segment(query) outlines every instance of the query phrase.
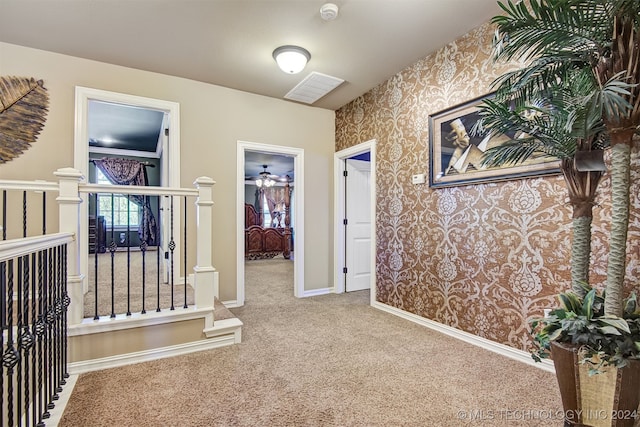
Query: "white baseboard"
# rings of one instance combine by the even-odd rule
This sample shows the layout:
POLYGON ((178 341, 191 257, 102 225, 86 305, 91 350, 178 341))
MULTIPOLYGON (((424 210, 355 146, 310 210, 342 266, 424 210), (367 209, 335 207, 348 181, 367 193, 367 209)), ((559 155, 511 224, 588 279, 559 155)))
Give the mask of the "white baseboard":
POLYGON ((237 303, 239 302, 236 300, 229 300, 227 301, 221 301, 222 304, 227 308, 237 308, 243 306, 237 303))
POLYGON ((333 288, 318 288, 320 289, 305 290, 302 296, 301 295, 302 298, 315 296, 328 294, 333 292, 333 288))
POLYGON ((82 335, 106 332, 157 325, 209 317, 213 318, 214 306, 197 308, 193 306, 186 309, 166 310, 160 312, 150 311, 144 314, 138 313, 134 313, 129 316, 122 314, 116 315, 115 319, 108 316, 102 316, 98 319, 86 318, 79 324, 69 326, 68 334, 72 337, 82 335))
POLYGON ((70 374, 69 378, 66 379, 66 383, 63 387, 62 391, 59 395, 59 399, 55 403, 55 407, 49 411, 50 417, 45 420, 46 426, 51 427, 57 427, 61 419, 65 409, 68 403, 77 381, 78 375, 74 374, 70 374))
MULTIPOLYGON (((49 410, 49 417, 44 420, 49 427, 56 427, 59 423, 78 379, 78 375, 71 375, 66 380, 66 384, 62 387, 62 391, 58 395, 58 399, 53 402, 55 406, 49 410)), ((38 393, 25 412, 24 412, 19 425, 27 425, 33 423, 32 419, 27 420, 26 414, 32 415, 33 405, 41 400, 40 393, 38 393)))
POLYGON ((220 336, 230 334, 228 333, 234 334, 235 343, 241 343, 241 334, 243 323, 240 319, 236 318, 230 318, 214 321, 213 327, 204 329, 203 332, 207 338, 212 338, 220 336))
POLYGON ((555 373, 554 364, 549 360, 544 360, 540 363, 535 362, 532 358, 530 353, 499 343, 466 332, 414 314, 382 303, 376 301, 372 303, 372 307, 376 308, 389 313, 447 335, 496 353, 535 367, 550 372, 555 373))
MULTIPOLYGON (((301 298, 311 297, 314 296, 323 295, 336 292, 334 287, 328 287, 326 288, 322 288, 309 290, 305 290, 301 296, 301 298)), ((226 301, 222 301, 222 304, 227 308, 237 308, 243 306, 236 300, 228 300, 226 301)))
MULTIPOLYGON (((68 369, 70 374, 77 374, 123 366, 131 364, 149 361, 186 354, 199 351, 223 347, 232 345, 236 343, 237 337, 235 331, 229 331, 223 335, 197 341, 177 345, 142 351, 113 356, 97 359, 69 363, 68 369)), ((224 321, 219 321, 215 323, 220 323, 224 321)))

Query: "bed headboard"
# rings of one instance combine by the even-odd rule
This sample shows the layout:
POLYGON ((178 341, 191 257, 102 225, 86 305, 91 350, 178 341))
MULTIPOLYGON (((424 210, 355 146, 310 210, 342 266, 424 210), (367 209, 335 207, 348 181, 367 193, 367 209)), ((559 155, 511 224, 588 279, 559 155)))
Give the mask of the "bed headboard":
POLYGON ((250 226, 257 225, 262 226, 262 216, 258 213, 253 205, 245 203, 245 228, 249 228, 250 226))

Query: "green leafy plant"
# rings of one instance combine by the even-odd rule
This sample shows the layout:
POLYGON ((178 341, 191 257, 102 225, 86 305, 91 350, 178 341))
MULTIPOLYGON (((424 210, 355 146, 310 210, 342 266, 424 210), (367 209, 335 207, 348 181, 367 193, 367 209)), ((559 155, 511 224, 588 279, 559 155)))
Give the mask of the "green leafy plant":
POLYGON ((543 91, 562 80, 574 70, 590 71, 602 95, 617 95, 599 97, 602 104, 601 117, 610 139, 611 151, 611 198, 612 212, 606 287, 605 312, 612 316, 622 316, 623 292, 626 262, 626 248, 630 205, 630 152, 640 121, 640 0, 532 0, 515 2, 498 3, 505 14, 493 18, 492 22, 496 25, 495 58, 501 60, 518 60, 527 63, 525 67, 502 76, 499 91, 509 91, 514 98, 529 99, 532 93, 543 91))
POLYGON ((532 355, 533 359, 539 361, 550 356, 551 342, 557 342, 578 346, 580 350, 581 362, 589 364, 589 375, 599 373, 606 365, 621 368, 627 365, 629 359, 640 359, 640 310, 635 292, 624 301, 623 318, 604 314, 605 295, 583 283, 585 294, 583 298, 572 292, 558 294, 559 308, 551 311, 547 317, 535 319, 531 322, 533 338, 537 347, 532 355))
POLYGON ((630 153, 640 126, 640 0, 537 0, 509 1, 499 3, 504 13, 493 18, 496 29, 494 60, 519 61, 526 64, 521 68, 506 73, 496 80, 496 103, 486 105, 484 124, 501 132, 507 129, 518 130, 528 136, 505 143, 486 153, 485 161, 488 166, 506 164, 541 155, 559 157, 574 212, 572 251, 572 290, 558 295, 560 307, 552 311, 549 316, 532 322, 534 340, 538 347, 533 359, 548 357, 551 342, 575 345, 581 349, 581 361, 590 365, 592 373, 606 366, 626 367, 629 359, 640 359, 640 315, 635 294, 623 300, 630 204, 630 153), (580 151, 599 150, 610 146, 611 214, 606 290, 600 293, 589 286, 589 271, 591 211, 600 175, 577 169, 575 160, 580 151))

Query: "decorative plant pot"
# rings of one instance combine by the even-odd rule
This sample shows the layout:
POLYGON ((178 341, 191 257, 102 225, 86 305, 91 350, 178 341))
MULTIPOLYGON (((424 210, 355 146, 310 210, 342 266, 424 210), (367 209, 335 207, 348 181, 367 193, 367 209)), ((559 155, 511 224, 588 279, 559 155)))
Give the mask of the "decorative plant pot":
POLYGON ((630 360, 629 365, 621 369, 613 367, 606 367, 601 374, 589 376, 588 371, 588 365, 579 363, 579 348, 575 346, 553 342, 551 346, 551 352, 554 363, 565 415, 564 426, 613 427, 633 427, 635 422, 640 418, 640 413, 638 409, 640 402, 640 360, 630 360))

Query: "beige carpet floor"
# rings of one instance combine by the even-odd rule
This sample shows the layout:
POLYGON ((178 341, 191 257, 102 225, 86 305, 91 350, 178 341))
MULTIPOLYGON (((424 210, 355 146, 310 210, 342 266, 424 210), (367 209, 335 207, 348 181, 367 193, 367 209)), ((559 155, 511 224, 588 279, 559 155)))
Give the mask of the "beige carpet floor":
MULTIPOLYGON (((132 251, 127 262, 127 251, 118 251, 114 253, 113 298, 114 303, 112 307, 111 253, 98 254, 98 280, 97 284, 98 294, 98 316, 110 316, 112 309, 115 314, 126 314, 128 308, 131 313, 140 313, 143 307, 142 303, 143 287, 143 264, 142 251, 132 251)), ((159 304, 161 311, 170 310, 172 298, 171 284, 163 282, 162 272, 158 286, 157 251, 151 250, 146 253, 144 264, 144 285, 145 302, 144 307, 147 312, 155 312, 159 304)), ((84 298, 84 317, 94 318, 96 305, 95 298, 96 283, 95 278, 95 254, 89 256, 88 290, 84 298)), ((183 309, 185 301, 185 285, 178 278, 174 278, 173 291, 173 306, 175 310, 183 309)), ((234 316, 217 299, 214 303, 215 309, 215 319, 220 320, 234 316)), ((192 286, 186 285, 186 302, 188 306, 194 305, 194 294, 192 286)))
MULTIPOLYGON (((114 314, 122 314, 127 312, 127 278, 129 278, 129 289, 130 297, 129 308, 132 313, 139 313, 142 309, 142 280, 143 272, 142 251, 131 251, 129 265, 127 265, 127 251, 116 251, 114 255, 114 314)), ((98 254, 98 316, 109 316, 111 312, 111 253, 98 254)), ((158 303, 158 285, 157 250, 146 252, 144 265, 145 287, 145 308, 147 312, 156 310, 158 303)), ((88 292, 85 296, 84 303, 84 317, 93 317, 95 313, 95 291, 96 287, 95 274, 95 255, 90 253, 89 260, 88 283, 88 292)), ((161 273, 160 282, 160 309, 167 309, 171 307, 171 286, 163 281, 161 273)), ((185 299, 184 294, 184 283, 174 278, 173 300, 174 308, 183 307, 185 299)), ((191 286, 187 286, 187 304, 193 304, 193 294, 191 286)), ((163 258, 159 262, 164 263, 163 258)))
POLYGON ((489 352, 370 307, 368 290, 340 295, 333 294, 303 299, 293 298, 292 262, 281 260, 249 261, 246 265, 246 305, 232 310, 244 323, 243 342, 235 346, 81 375, 59 426, 421 426, 562 426, 560 397, 553 374, 489 352))

